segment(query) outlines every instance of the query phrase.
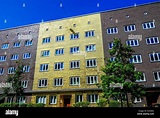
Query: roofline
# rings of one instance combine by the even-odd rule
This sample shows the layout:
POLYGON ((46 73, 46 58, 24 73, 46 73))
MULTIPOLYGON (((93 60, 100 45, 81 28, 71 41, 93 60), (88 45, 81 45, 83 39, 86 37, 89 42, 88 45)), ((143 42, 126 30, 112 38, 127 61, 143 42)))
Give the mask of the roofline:
MULTIPOLYGON (((106 12, 109 12, 121 10, 125 9, 134 8, 135 6, 134 5, 132 6, 128 6, 115 9, 106 10, 95 12, 84 14, 74 16, 62 18, 60 18, 52 20, 40 22, 29 24, 19 26, 7 28, 5 29, 0 29, 0 31, 11 30, 11 29, 15 29, 23 27, 27 27, 33 25, 40 25, 41 23, 45 23, 57 21, 68 19, 74 18, 87 16, 90 15, 98 14, 106 12)), ((137 4, 139 5, 136 4, 136 7, 141 7, 142 6, 154 4, 160 3, 160 0, 157 0, 157 1, 145 3, 143 4, 137 4)))

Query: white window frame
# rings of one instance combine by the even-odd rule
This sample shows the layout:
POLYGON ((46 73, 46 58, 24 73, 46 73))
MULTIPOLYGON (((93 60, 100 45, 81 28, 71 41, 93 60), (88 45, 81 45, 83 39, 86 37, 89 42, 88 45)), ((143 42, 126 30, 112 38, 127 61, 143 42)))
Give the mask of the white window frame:
POLYGON ((95 84, 99 83, 98 82, 98 76, 96 75, 89 75, 91 76, 87 76, 86 79, 88 85, 95 84))
POLYGON ((135 24, 130 24, 132 25, 128 25, 124 26, 124 31, 127 32, 136 31, 136 27, 135 24))
POLYGON ((41 103, 46 104, 46 96, 37 96, 36 99, 36 103, 41 103))
POLYGON ((87 59, 86 62, 86 67, 96 67, 97 65, 97 60, 95 59, 87 59), (89 62, 89 66, 88 64, 89 62), (94 63, 95 63, 95 64, 94 65, 94 63))
POLYGON ((63 86, 63 78, 55 78, 53 81, 53 86, 63 86))
POLYGON ((25 46, 31 46, 33 44, 33 40, 26 40, 25 42, 25 46))
POLYGON ((55 95, 51 96, 50 97, 50 104, 57 104, 57 96, 55 95))
POLYGON ((142 102, 142 99, 140 98, 135 97, 134 102, 134 103, 138 103, 142 102), (138 99, 139 99, 139 100, 138 101, 138 99))
POLYGON ((110 57, 110 61, 112 62, 115 61, 116 57, 110 57))
POLYGON ((21 80, 21 85, 23 88, 27 88, 28 84, 28 80, 21 80))
POLYGON ((27 59, 31 58, 31 53, 24 53, 23 55, 23 59, 27 59))
POLYGON ((149 22, 142 23, 143 30, 144 29, 148 29, 155 28, 155 22, 151 21, 149 22))
POLYGON ((91 31, 85 31, 85 35, 86 39, 88 37, 94 37, 95 35, 95 31, 93 30, 89 30, 91 31))
POLYGON ((130 59, 130 63, 142 63, 142 56, 139 54, 135 55, 132 55, 132 59, 130 59))
POLYGON ((76 94, 75 97, 75 103, 79 102, 83 102, 83 95, 81 94, 76 94))
POLYGON ((56 42, 64 41, 65 40, 65 36, 63 35, 58 35, 60 36, 56 36, 56 42))
POLYGON ((8 70, 8 74, 14 74, 16 69, 16 67, 9 67, 8 70))
POLYGON ((71 77, 70 78, 70 84, 71 86, 80 85, 80 77, 78 76, 73 76, 71 77))
POLYGON ((54 63, 54 70, 63 70, 64 68, 64 62, 58 62, 54 63))
POLYGON ((0 75, 3 75, 4 73, 4 68, 2 67, 0 67, 0 75))
POLYGON ((159 81, 160 81, 160 71, 155 71, 157 72, 153 72, 153 76, 155 81, 159 81), (156 80, 155 75, 156 74, 158 78, 156 79, 158 80, 156 80))
POLYGON ((96 49, 96 45, 94 44, 89 44, 91 45, 86 45, 86 51, 88 52, 97 50, 96 49))
POLYGON ((132 47, 139 46, 139 40, 137 39, 130 39, 126 41, 126 43, 127 45, 132 47))
POLYGON ((18 96, 17 100, 16 98, 16 103, 26 103, 26 97, 24 96, 18 96))
POLYGON ((11 56, 11 60, 18 60, 19 56, 18 54, 12 54, 11 56))
POLYGON ((71 61, 70 64, 70 69, 75 69, 80 68, 80 61, 78 60, 73 60, 75 61, 71 61))
POLYGON ((159 44, 159 38, 157 37, 147 37, 146 40, 146 44, 150 45, 153 44, 159 44), (157 40, 157 41, 156 42, 156 40, 157 40), (148 44, 148 42, 149 42, 149 43, 148 44))
POLYGON ((88 99, 87 98, 88 102, 92 103, 96 103, 99 102, 99 95, 97 94, 89 94, 87 95, 88 99), (97 100, 96 98, 97 96, 97 100), (90 98, 90 99, 89 100, 89 98, 90 98))
POLYGON ((39 79, 38 82, 38 87, 47 87, 48 81, 47 79, 39 79))
POLYGON ((139 80, 136 80, 136 82, 145 82, 146 81, 146 77, 144 72, 142 76, 143 79, 140 78, 139 80))
POLYGON ((108 48, 111 49, 113 48, 114 44, 113 42, 108 42, 108 48))
POLYGON ((43 50, 42 52, 41 50, 41 55, 42 57, 46 57, 50 56, 50 50, 43 50))
POLYGON ((8 49, 9 47, 9 43, 4 43, 1 45, 1 49, 8 49))
POLYGON ((150 60, 151 62, 156 62, 160 61, 160 52, 156 53, 151 53, 149 54, 150 60), (151 59, 151 55, 153 55, 153 61, 151 59), (156 58, 158 59, 156 60, 155 58, 156 58), (156 57, 154 56, 158 56, 156 57))
POLYGON ((26 73, 30 71, 30 66, 29 65, 25 65, 24 67, 23 65, 23 72, 24 72, 26 73))
POLYGON ((79 33, 74 33, 76 34, 72 33, 74 34, 70 34, 70 40, 74 40, 79 39, 79 33))
POLYGON ((7 99, 6 103, 7 102, 8 103, 12 103, 13 101, 13 96, 8 96, 7 99))
POLYGON ((73 46, 75 47, 70 47, 70 54, 79 53, 80 51, 79 46, 73 46))
POLYGON ((118 32, 118 28, 116 27, 109 27, 111 28, 107 28, 107 34, 117 34, 118 32))
POLYGON ((63 55, 64 53, 64 48, 58 48, 60 49, 55 49, 55 55, 63 55))
POLYGON ((40 64, 40 72, 48 71, 49 69, 49 64, 47 63, 43 63, 45 64, 40 64))
POLYGON ((6 61, 7 56, 5 55, 1 55, 0 58, 0 62, 2 62, 6 61))
POLYGON ((17 41, 18 42, 14 42, 13 47, 20 47, 20 45, 21 43, 17 41))
POLYGON ((42 44, 46 44, 51 42, 51 38, 49 37, 44 38, 42 40, 42 44))

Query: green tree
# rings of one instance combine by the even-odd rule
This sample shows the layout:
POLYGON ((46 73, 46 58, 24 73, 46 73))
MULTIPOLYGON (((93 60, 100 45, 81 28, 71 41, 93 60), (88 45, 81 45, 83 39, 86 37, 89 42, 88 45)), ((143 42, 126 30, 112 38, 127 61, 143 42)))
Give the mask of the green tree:
POLYGON ((12 97, 16 97, 16 100, 18 96, 23 94, 24 90, 22 85, 21 84, 21 79, 22 81, 24 71, 23 70, 23 63, 22 65, 21 61, 17 61, 16 63, 17 65, 16 69, 13 75, 8 76, 5 83, 11 83, 12 86, 10 87, 4 87, 3 90, 3 94, 1 95, 1 99, 2 99, 7 96, 11 94, 14 96, 12 97))
POLYGON ((126 100, 128 108, 129 106, 129 102, 128 93, 130 93, 132 102, 133 103, 135 97, 142 98, 146 93, 145 87, 137 83, 136 80, 138 80, 143 77, 143 76, 142 72, 136 70, 134 64, 132 63, 130 63, 130 59, 132 59, 132 55, 134 52, 131 47, 124 44, 124 46, 122 43, 120 39, 115 38, 113 42, 113 47, 109 52, 112 57, 115 57, 114 61, 111 61, 110 58, 107 58, 106 65, 102 70, 104 73, 101 77, 102 83, 98 84, 98 87, 102 88, 103 93, 103 97, 107 99, 108 103, 111 97, 112 98, 116 98, 120 100, 121 100, 121 107, 123 107, 123 103, 122 101, 126 100), (119 85, 120 85, 120 87, 116 86, 119 85), (123 99, 124 98, 126 99, 123 99))

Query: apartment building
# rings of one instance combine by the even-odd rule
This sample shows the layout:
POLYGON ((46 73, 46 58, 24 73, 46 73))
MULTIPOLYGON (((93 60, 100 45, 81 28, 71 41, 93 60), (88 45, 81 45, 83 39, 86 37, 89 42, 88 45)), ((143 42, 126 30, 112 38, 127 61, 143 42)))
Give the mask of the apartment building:
POLYGON ((39 34, 38 41, 36 58, 34 79, 33 86, 33 90, 32 103, 45 103, 45 107, 63 107, 70 106, 77 102, 88 101, 94 106, 100 98, 101 89, 100 89, 95 85, 100 82, 101 68, 104 67, 104 56, 102 44, 102 37, 100 13, 94 14, 81 16, 57 20, 48 22, 44 22, 40 24, 39 34))
MULTIPOLYGON (((23 73, 23 78, 21 82, 22 85, 24 89, 24 94, 23 96, 19 96, 17 99, 13 98, 13 96, 12 95, 5 98, 6 99, 1 100, 1 102, 14 102, 18 101, 22 103, 32 102, 31 101, 31 95, 32 87, 34 76, 34 71, 36 55, 37 45, 39 28, 39 24, 33 24, 35 25, 30 25, 19 27, 2 30, 0 30, 0 74, 0 80, 1 84, 2 82, 4 83, 9 76, 12 75, 17 67, 17 65, 16 61, 21 61, 24 66, 23 67, 24 75, 23 73)), ((1 90, 2 93, 2 88, 0 88, 1 90)))
POLYGON ((108 50, 112 49, 113 45, 113 39, 116 38, 120 38, 123 43, 127 45, 130 45, 135 52, 133 55, 133 59, 129 60, 135 65, 136 69, 143 72, 144 78, 143 78, 136 82, 140 83, 138 84, 143 84, 147 89, 148 93, 149 93, 147 97, 143 99, 135 98, 135 103, 137 103, 137 106, 143 106, 147 100, 147 105, 149 106, 154 103, 160 102, 160 32, 159 34, 160 28, 160 20, 159 22, 160 17, 159 12, 160 14, 160 3, 158 2, 154 2, 156 3, 147 4, 120 9, 108 11, 101 12, 101 18, 103 38, 104 57, 109 57, 114 61, 114 57, 111 57, 110 56, 108 50))

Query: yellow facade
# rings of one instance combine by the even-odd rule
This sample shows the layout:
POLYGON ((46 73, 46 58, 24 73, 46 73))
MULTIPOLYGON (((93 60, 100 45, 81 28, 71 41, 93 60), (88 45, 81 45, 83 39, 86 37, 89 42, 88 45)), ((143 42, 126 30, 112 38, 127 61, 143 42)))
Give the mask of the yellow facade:
MULTIPOLYGON (((100 76, 102 73, 101 68, 104 67, 104 59, 102 38, 101 23, 100 14, 98 13, 99 14, 94 14, 83 16, 75 17, 64 19, 41 23, 40 26, 37 51, 35 66, 35 70, 33 86, 33 90, 35 93, 32 97, 32 102, 35 103, 36 101, 36 97, 39 96, 46 96, 46 106, 54 107, 65 106, 63 105, 59 105, 63 102, 62 98, 63 99, 62 95, 70 95, 70 103, 68 104, 73 105, 75 102, 75 94, 80 93, 84 94, 83 95, 83 101, 86 101, 86 95, 89 93, 94 93, 97 89, 97 86, 94 84, 87 84, 86 80, 86 76, 95 75, 99 76, 98 77, 98 82, 100 82, 100 76), (74 77, 77 76, 80 78, 80 84, 78 85, 70 85, 70 77, 74 77), (96 66, 94 67, 86 67, 86 60, 88 59, 96 59, 96 66), (75 60, 79 60, 80 67, 75 69, 71 69, 70 66, 70 62, 75 60), (53 105, 49 105, 49 96, 51 96, 52 95, 56 95, 57 97, 57 103, 53 105), (56 78, 62 78, 63 84, 62 86, 55 86, 53 85, 55 77, 56 78), (55 66, 54 66, 56 62, 63 62, 64 66, 64 68, 59 70, 54 70, 55 66), (39 79, 47 79, 47 85, 44 87, 38 87, 39 81, 39 79), (40 72, 40 64, 46 64, 44 63, 48 64, 48 70, 44 72, 40 72), (79 47, 79 53, 73 54, 70 53, 70 48, 75 46, 79 47), (87 52, 86 49, 86 45, 91 45, 89 44, 94 44, 95 46, 95 50, 93 51, 87 52), (60 55, 55 55, 55 51, 56 49, 60 49, 63 48, 64 54, 60 55), (50 50, 50 55, 46 57, 42 57, 42 51, 44 51, 45 50, 50 50), (77 39, 70 39, 70 35, 74 33, 79 33, 79 38, 77 39), (86 31, 94 31, 94 36, 86 37, 85 34, 86 31), (56 36, 61 36, 59 35, 64 35, 64 40, 62 41, 57 42, 56 40, 56 36), (50 43, 47 43, 43 44, 42 42, 43 38, 47 38, 45 37, 50 37, 50 43), (95 91, 94 90, 95 87, 95 91)), ((97 91, 98 95, 101 91, 97 91)))

